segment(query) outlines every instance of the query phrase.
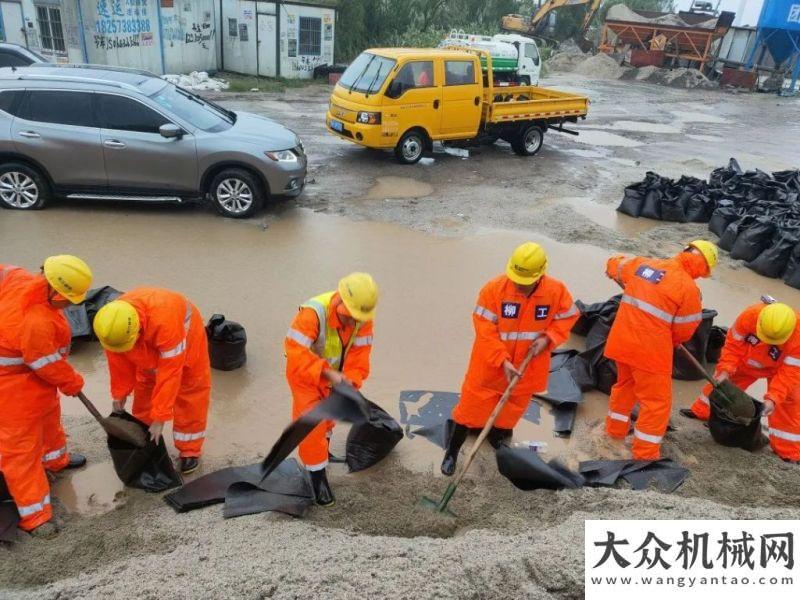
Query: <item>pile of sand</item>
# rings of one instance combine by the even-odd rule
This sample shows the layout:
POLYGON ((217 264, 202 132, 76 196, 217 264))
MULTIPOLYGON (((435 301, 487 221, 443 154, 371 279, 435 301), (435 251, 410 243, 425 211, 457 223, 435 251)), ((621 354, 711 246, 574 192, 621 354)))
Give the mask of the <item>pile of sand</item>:
POLYGON ((549 58, 546 62, 546 67, 549 71, 556 72, 571 72, 586 59, 588 55, 581 50, 574 41, 568 40, 560 44, 558 51, 549 58))
POLYGON ((599 79, 619 79, 625 69, 620 66, 612 57, 604 53, 599 53, 583 61, 575 68, 575 72, 590 78, 599 79))
POLYGON ((712 89, 718 87, 716 83, 709 80, 703 73, 696 69, 685 68, 667 69, 651 66, 641 67, 643 68, 625 70, 621 75, 621 79, 644 81, 661 85, 686 89, 712 89))

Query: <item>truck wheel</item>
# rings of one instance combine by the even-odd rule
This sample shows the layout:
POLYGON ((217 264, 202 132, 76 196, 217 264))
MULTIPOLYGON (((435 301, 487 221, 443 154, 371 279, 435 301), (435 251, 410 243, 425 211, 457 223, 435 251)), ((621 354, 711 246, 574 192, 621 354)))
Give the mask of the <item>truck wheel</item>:
POLYGON ((543 144, 544 131, 539 125, 530 125, 523 129, 519 136, 514 139, 511 143, 512 149, 517 155, 524 156, 532 156, 539 152, 543 144))
POLYGON ((414 164, 418 162, 422 156, 426 145, 426 140, 424 135, 418 130, 411 130, 403 135, 395 148, 395 158, 402 164, 414 164))

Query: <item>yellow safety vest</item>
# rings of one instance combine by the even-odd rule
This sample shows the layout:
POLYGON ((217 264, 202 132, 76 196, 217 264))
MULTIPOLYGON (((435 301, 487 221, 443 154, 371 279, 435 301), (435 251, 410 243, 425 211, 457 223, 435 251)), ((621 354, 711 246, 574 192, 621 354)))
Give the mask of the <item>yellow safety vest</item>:
POLYGON ((362 323, 357 323, 354 331, 346 347, 343 346, 337 330, 328 323, 327 318, 328 310, 335 292, 331 291, 314 297, 302 304, 300 308, 311 308, 316 312, 320 326, 318 336, 311 346, 313 352, 326 360, 331 367, 339 371, 343 369, 345 357, 355 340, 362 323))

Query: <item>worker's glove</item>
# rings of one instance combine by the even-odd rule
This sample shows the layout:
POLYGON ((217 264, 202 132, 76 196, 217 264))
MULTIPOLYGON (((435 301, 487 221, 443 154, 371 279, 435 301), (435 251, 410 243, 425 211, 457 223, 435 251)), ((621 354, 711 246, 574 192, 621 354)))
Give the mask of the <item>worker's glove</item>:
POLYGON ((541 336, 543 337, 538 338, 532 342, 533 352, 533 357, 537 356, 543 352, 547 348, 549 344, 549 339, 545 336, 541 336))
POLYGON ((163 430, 165 423, 162 421, 154 421, 149 428, 149 432, 150 438, 153 442, 158 443, 162 436, 163 430))
POLYGON ((775 408, 775 404, 772 400, 764 398, 763 403, 763 407, 762 416, 770 416, 774 412, 775 408))
POLYGON ((64 395, 68 396, 77 397, 82 390, 84 386, 84 380, 80 374, 78 374, 72 381, 67 384, 63 385, 60 390, 64 395))
POLYGON ((517 369, 510 360, 505 360, 502 366, 503 366, 504 373, 509 384, 515 376, 521 377, 521 373, 517 369))
POLYGON ((127 397, 117 400, 116 399, 112 401, 112 411, 115 413, 121 413, 125 412, 125 406, 127 399, 127 397))
POLYGON ((323 371, 323 375, 331 384, 333 386, 343 383, 352 384, 341 372, 331 369, 327 369, 323 371))

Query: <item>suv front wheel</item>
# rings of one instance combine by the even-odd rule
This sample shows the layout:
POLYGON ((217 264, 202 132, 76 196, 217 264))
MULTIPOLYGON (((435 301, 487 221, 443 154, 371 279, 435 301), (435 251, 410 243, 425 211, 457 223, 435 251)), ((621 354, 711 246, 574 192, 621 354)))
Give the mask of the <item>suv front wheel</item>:
POLYGON ((0 166, 0 206, 11 209, 24 210, 35 210, 43 208, 46 203, 49 192, 45 180, 37 171, 22 163, 8 163, 0 166))
POLYGON ((263 201, 262 186, 255 176, 245 170, 232 168, 223 170, 214 177, 209 188, 212 201, 218 212, 224 216, 231 218, 249 218, 262 207, 263 201))

